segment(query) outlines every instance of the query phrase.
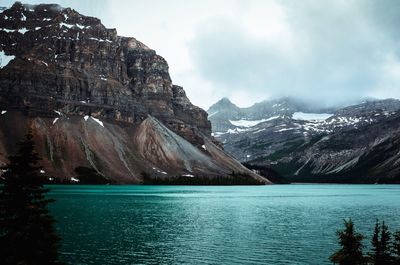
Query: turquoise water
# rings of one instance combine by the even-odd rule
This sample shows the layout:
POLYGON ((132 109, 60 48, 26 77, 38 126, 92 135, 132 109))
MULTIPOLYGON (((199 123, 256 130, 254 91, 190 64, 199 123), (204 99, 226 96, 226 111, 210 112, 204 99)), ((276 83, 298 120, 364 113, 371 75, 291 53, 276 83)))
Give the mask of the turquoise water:
POLYGON ((368 242, 376 218, 385 219, 392 231, 400 228, 400 185, 274 185, 270 186, 171 186, 51 186, 50 196, 58 200, 50 207, 58 222, 56 227, 63 238, 62 259, 70 264, 234 264, 329 264, 328 257, 337 247, 335 231, 342 227, 342 218, 351 217, 355 223, 356 228, 368 236, 368 242))

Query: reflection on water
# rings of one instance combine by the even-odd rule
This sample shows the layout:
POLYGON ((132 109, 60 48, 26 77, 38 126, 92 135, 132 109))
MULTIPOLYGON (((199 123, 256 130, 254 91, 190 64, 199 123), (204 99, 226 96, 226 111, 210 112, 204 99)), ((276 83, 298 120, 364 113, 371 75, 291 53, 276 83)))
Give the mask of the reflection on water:
POLYGON ((329 264, 328 257, 337 246, 334 232, 341 227, 343 218, 352 217, 358 229, 370 237, 371 232, 376 218, 384 219, 393 230, 400 228, 400 186, 392 185, 274 185, 272 186, 229 186, 225 187, 187 186, 51 186, 50 196, 58 201, 52 205, 52 210, 58 221, 57 226, 63 239, 62 258, 70 264, 329 264))

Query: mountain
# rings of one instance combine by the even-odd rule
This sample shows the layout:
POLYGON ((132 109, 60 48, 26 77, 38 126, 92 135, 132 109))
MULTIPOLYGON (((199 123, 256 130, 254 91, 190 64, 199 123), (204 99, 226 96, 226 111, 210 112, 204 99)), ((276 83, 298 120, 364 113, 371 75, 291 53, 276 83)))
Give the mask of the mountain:
POLYGON ((16 2, 12 7, 0 10, 0 165, 6 163, 6 156, 15 152, 15 144, 30 128, 33 132, 38 152, 43 158, 44 171, 56 180, 65 182, 78 181, 75 171, 80 168, 86 168, 110 183, 143 183, 145 178, 167 181, 176 177, 201 180, 211 183, 214 178, 218 178, 218 183, 235 183, 235 177, 240 176, 240 182, 267 184, 268 180, 247 169, 220 148, 218 143, 211 135, 211 126, 205 111, 191 104, 182 87, 173 84, 169 75, 167 62, 153 50, 134 38, 118 36, 116 29, 106 29, 99 19, 82 15, 70 8, 63 8, 54 4, 27 5, 16 2))
POLYGON ((250 107, 246 108, 240 108, 235 105, 226 98, 222 99, 210 107, 207 112, 212 123, 213 131, 218 133, 221 132, 225 132, 229 129, 234 129, 242 127, 248 127, 256 124, 258 121, 261 122, 267 119, 274 119, 278 117, 291 117, 296 112, 318 113, 333 112, 332 108, 315 107, 306 103, 292 98, 287 97, 285 98, 257 103, 250 107))
POLYGON ((224 144, 225 150, 241 161, 251 165, 270 167, 291 181, 306 182, 336 182, 369 183, 381 182, 400 183, 400 149, 398 144, 400 140, 400 101, 395 99, 377 100, 371 100, 350 106, 333 108, 321 108, 303 103, 290 98, 283 98, 275 100, 262 102, 247 108, 239 108, 225 99, 214 104, 208 111, 213 128, 213 135, 224 144))

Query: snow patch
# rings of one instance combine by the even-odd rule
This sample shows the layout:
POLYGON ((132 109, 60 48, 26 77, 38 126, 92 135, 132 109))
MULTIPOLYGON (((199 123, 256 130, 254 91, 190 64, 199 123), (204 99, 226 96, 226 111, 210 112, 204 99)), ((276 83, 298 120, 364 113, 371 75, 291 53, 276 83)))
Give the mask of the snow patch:
POLYGON ((80 24, 76 24, 77 27, 81 29, 87 28, 87 26, 84 26, 80 24))
POLYGON ((88 27, 90 26, 86 26, 79 24, 69 24, 62 22, 59 25, 61 29, 64 26, 70 29, 70 28, 77 27, 80 29, 83 29, 88 27))
POLYGON ((18 29, 18 32, 22 34, 24 34, 29 31, 29 30, 24 27, 25 28, 18 29))
POLYGON ((41 174, 44 174, 45 172, 42 168, 40 171, 41 174))
POLYGON ((190 174, 186 174, 181 176, 193 178, 195 176, 190 174))
POLYGON ((218 113, 220 111, 217 111, 213 113, 208 116, 208 118, 209 118, 218 113))
POLYGON ((59 118, 55 118, 53 121, 53 124, 55 124, 59 118))
POLYGON ((85 115, 84 118, 85 121, 87 121, 89 117, 88 115, 85 115))
POLYGON ((267 129, 263 128, 261 129, 260 129, 251 133, 256 134, 258 133, 266 130, 267 129))
POLYGON ((225 134, 226 133, 228 132, 216 132, 212 134, 215 134, 212 136, 218 137, 225 134))
POLYGON ((71 28, 75 25, 69 24, 67 24, 63 22, 62 21, 59 25, 61 29, 63 26, 64 26, 68 28, 71 28))
POLYGON ((11 29, 1 28, 1 30, 7 32, 7 33, 11 32, 15 32, 15 30, 11 29))
POLYGON ((205 150, 207 150, 205 145, 200 146, 205 150))
POLYGON ((103 127, 104 127, 103 122, 102 123, 99 119, 92 117, 91 117, 93 120, 103 127))
POLYGON ((321 113, 309 113, 299 112, 295 112, 292 117, 293 119, 300 120, 306 120, 310 121, 321 120, 325 120, 333 116, 333 114, 321 113))
POLYGON ((7 111, 6 110, 2 110, 1 113, 1 115, 5 114, 7 111))
POLYGON ((100 42, 105 42, 112 43, 112 41, 107 39, 100 39, 92 37, 88 38, 91 40, 94 40, 100 42))
POLYGON ((55 110, 53 111, 59 115, 61 115, 63 114, 59 111, 55 110))
POLYGON ((251 127, 263 122, 264 122, 279 118, 279 116, 274 116, 266 119, 256 120, 243 120, 245 119, 239 120, 229 120, 229 122, 235 126, 242 127, 251 127))
MULTIPOLYGON (((233 134, 235 134, 245 132, 250 130, 248 129, 244 129, 237 128, 233 129, 227 129, 229 130, 225 133, 233 134)), ((219 132, 215 133, 218 134, 218 133, 219 132)), ((224 134, 224 133, 220 133, 223 134, 224 134)))
POLYGON ((284 128, 276 131, 277 132, 282 132, 292 130, 294 130, 294 128, 284 128))
POLYGON ((76 182, 80 182, 80 180, 76 178, 72 177, 71 176, 71 181, 76 182))
POLYGON ((166 175, 169 174, 167 172, 163 171, 160 170, 154 167, 152 167, 154 171, 155 170, 159 173, 166 175))
POLYGON ((0 51, 0 69, 6 66, 9 62, 15 58, 15 56, 13 55, 7 55, 3 52, 5 51, 0 51))

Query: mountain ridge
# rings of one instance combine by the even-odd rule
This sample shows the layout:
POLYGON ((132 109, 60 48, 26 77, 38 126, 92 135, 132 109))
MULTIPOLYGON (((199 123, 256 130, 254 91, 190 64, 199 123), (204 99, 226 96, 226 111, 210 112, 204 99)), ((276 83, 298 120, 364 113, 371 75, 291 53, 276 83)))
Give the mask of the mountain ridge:
POLYGON ((398 129, 400 122, 397 118, 400 110, 400 101, 396 99, 372 100, 350 106, 327 109, 314 109, 314 113, 310 113, 310 108, 287 104, 287 98, 260 103, 265 108, 253 107, 238 110, 234 119, 230 115, 223 112, 219 113, 215 104, 210 111, 218 112, 210 117, 215 137, 223 143, 226 151, 241 161, 256 166, 270 167, 291 181, 318 182, 351 182, 364 183, 385 182, 396 183, 400 182, 400 161, 394 143, 398 142, 398 129), (375 144, 379 142, 379 149, 375 144), (385 154, 382 150, 389 150, 385 154))
POLYGON ((172 83, 167 62, 153 50, 134 38, 119 36, 116 30, 104 27, 99 19, 82 15, 72 9, 52 4, 27 5, 16 2, 13 6, 0 12, 0 48, 2 59, 0 73, 0 164, 6 163, 6 157, 14 151, 14 145, 28 128, 32 129, 39 154, 43 157, 43 169, 57 180, 69 182, 75 177, 74 169, 87 166, 106 178, 112 183, 144 183, 143 174, 165 179, 185 175, 201 180, 208 180, 216 177, 230 179, 232 171, 253 183, 255 179, 259 184, 267 184, 271 182, 245 168, 218 147, 219 143, 211 137, 211 124, 208 120, 206 112, 189 101, 182 87, 172 83), (153 138, 141 137, 144 131, 153 138), (148 142, 150 146, 144 146, 140 139, 148 142), (202 147, 208 145, 209 152, 202 147), (162 154, 166 159, 159 159, 162 154))

